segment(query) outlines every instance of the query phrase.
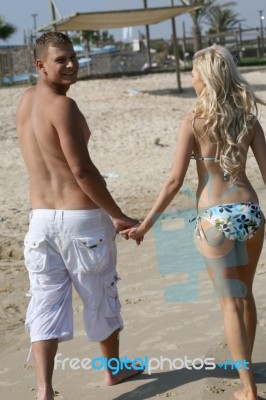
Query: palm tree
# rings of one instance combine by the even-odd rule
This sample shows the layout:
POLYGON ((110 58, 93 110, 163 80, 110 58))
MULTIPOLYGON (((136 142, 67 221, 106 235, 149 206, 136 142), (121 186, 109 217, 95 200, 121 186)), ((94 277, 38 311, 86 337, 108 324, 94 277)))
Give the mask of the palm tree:
MULTIPOLYGON (((239 14, 235 12, 231 7, 237 4, 234 2, 228 2, 221 5, 217 4, 213 4, 213 5, 209 7, 204 17, 204 22, 211 27, 207 33, 214 34, 218 34, 226 32, 235 28, 237 24, 241 21, 238 19, 239 14)), ((221 34, 220 39, 220 44, 225 45, 225 38, 221 34)))
POLYGON ((4 18, 0 16, 0 40, 6 40, 17 31, 17 28, 13 25, 9 23, 5 22, 4 18))
POLYGON ((201 29, 200 25, 201 21, 208 9, 212 4, 214 0, 180 0, 183 5, 190 6, 199 6, 201 5, 206 7, 189 13, 193 21, 193 25, 192 30, 193 39, 194 53, 202 48, 201 29))
POLYGON ((85 39, 89 44, 89 42, 98 43, 100 39, 100 31, 98 30, 84 30, 83 32, 82 30, 82 35, 83 39, 85 39))
POLYGON ((85 30, 87 31, 82 31, 82 35, 83 39, 88 44, 92 44, 97 45, 101 42, 105 43, 108 42, 114 42, 114 38, 112 34, 111 36, 107 30, 100 32, 99 30, 95 31, 89 30, 85 30))
POLYGON ((110 33, 106 30, 102 32, 102 41, 105 42, 112 42, 113 44, 114 40, 114 36, 109 34, 110 33))

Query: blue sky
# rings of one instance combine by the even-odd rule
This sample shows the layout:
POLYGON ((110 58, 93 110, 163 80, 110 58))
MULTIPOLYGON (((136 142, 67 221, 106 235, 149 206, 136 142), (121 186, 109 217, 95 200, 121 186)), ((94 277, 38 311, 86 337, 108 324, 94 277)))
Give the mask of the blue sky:
MULTIPOLYGON (((17 26, 18 32, 10 39, 6 42, 0 41, 0 45, 7 44, 23 44, 24 31, 28 32, 33 26, 33 19, 32 14, 38 14, 36 18, 37 23, 37 27, 44 25, 51 20, 50 9, 50 0, 0 0, 0 15, 4 17, 7 21, 17 26)), ((143 8, 143 0, 55 0, 60 12, 63 16, 76 12, 114 10, 122 9, 143 8)), ((266 25, 266 0, 237 0, 234 9, 239 15, 239 19, 245 19, 242 23, 244 28, 259 27, 260 23, 259 10, 263 10, 265 17, 265 27, 266 25)), ((171 35, 171 23, 169 21, 150 26, 151 38, 169 38, 171 35)), ((187 15, 182 15, 176 18, 177 34, 182 35, 182 22, 185 22, 186 31, 189 36, 191 29, 191 18, 187 15)), ((148 7, 155 7, 168 6, 171 0, 147 0, 148 7)), ((109 30, 109 32, 114 35, 116 39, 122 39, 122 29, 109 30)), ((133 37, 137 39, 139 31, 144 32, 144 27, 133 27, 133 37)), ((181 5, 180 0, 174 0, 174 5, 181 5)), ((228 0, 219 0, 220 5, 228 0)))

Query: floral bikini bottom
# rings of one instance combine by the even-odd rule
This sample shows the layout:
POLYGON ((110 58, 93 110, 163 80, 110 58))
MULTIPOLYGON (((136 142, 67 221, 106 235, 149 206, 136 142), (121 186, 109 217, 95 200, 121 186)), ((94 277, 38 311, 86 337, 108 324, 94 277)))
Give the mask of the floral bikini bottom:
POLYGON ((253 237, 256 233, 259 227, 263 214, 258 204, 250 202, 246 203, 233 203, 214 206, 207 209, 201 214, 197 216, 196 227, 196 235, 200 237, 200 222, 202 218, 209 222, 225 235, 225 237, 231 240, 245 241, 253 237))

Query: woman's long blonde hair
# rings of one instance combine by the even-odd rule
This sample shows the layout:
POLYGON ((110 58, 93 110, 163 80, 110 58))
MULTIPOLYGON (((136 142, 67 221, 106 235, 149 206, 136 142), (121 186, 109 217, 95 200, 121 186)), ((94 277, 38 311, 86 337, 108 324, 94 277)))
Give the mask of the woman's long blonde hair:
POLYGON ((199 117, 207 119, 204 125, 207 138, 213 143, 217 144, 216 158, 225 174, 229 174, 234 180, 242 169, 244 169, 247 149, 245 138, 255 121, 254 114, 256 117, 258 112, 257 103, 266 105, 266 103, 256 97, 247 81, 241 75, 238 70, 232 55, 225 47, 214 45, 197 52, 194 56, 193 61, 193 66, 200 75, 203 80, 205 87, 197 99, 196 105, 193 110, 193 126, 197 138, 197 132, 195 128, 195 119, 199 117))

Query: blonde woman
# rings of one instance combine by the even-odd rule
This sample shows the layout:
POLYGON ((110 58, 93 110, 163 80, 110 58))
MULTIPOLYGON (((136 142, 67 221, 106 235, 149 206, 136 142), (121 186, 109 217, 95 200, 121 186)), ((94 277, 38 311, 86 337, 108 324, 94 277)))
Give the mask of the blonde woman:
POLYGON ((198 95, 193 111, 181 121, 175 158, 171 172, 151 210, 145 219, 139 226, 123 231, 124 235, 135 240, 142 238, 151 227, 160 214, 164 211, 181 187, 191 158, 195 159, 198 177, 197 199, 198 203, 198 216, 196 222, 195 241, 204 258, 205 263, 219 298, 223 315, 226 338, 233 360, 243 360, 243 367, 239 372, 244 389, 233 394, 237 400, 257 400, 257 391, 253 376, 251 358, 256 328, 256 308, 252 291, 253 280, 263 244, 265 220, 259 205, 258 197, 245 172, 248 148, 252 150, 259 167, 263 180, 266 186, 266 146, 265 137, 261 126, 257 119, 257 103, 266 104, 255 96, 250 86, 238 71, 231 54, 226 48, 219 46, 211 46, 196 53, 193 60, 192 85, 198 95), (244 360, 249 368, 244 368, 244 360))

